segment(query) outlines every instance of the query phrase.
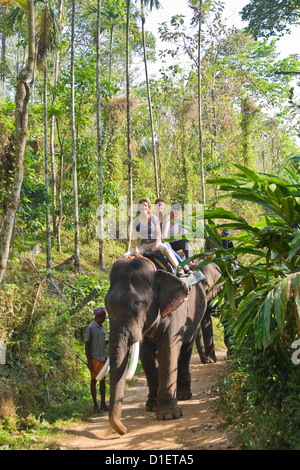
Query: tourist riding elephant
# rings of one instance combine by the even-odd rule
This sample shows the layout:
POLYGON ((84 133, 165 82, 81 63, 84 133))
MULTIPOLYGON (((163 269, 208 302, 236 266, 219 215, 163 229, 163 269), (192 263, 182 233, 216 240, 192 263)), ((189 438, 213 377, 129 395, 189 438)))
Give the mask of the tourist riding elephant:
POLYGON ((203 283, 207 297, 207 307, 199 328, 195 337, 195 343, 202 363, 205 364, 215 362, 217 361, 213 337, 213 328, 211 315, 214 313, 215 309, 212 305, 213 300, 218 296, 224 286, 218 283, 221 276, 221 271, 219 267, 216 263, 212 262, 204 267, 203 266, 202 271, 205 276, 203 283))
POLYGON ((110 273, 110 287, 105 299, 105 303, 110 323, 109 351, 110 369, 110 396, 109 421, 114 430, 122 435, 127 431, 121 420, 122 404, 124 393, 127 364, 130 349, 136 342, 140 342, 140 357, 147 380, 149 391, 146 407, 148 411, 156 411, 157 419, 174 419, 182 416, 182 412, 177 403, 177 399, 189 399, 191 395, 189 364, 195 335, 206 308, 206 301, 204 289, 201 283, 190 288, 179 278, 163 270, 157 270, 151 261, 142 257, 128 259, 123 258, 115 262, 110 273))

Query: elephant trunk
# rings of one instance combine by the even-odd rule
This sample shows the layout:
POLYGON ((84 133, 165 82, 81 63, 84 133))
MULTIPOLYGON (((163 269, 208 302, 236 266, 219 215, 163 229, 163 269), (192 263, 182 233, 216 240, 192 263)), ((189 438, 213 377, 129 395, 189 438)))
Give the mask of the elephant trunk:
POLYGON ((122 405, 124 397, 127 364, 129 352, 127 343, 120 346, 120 342, 116 342, 110 338, 110 396, 109 417, 109 421, 112 427, 117 433, 121 435, 125 434, 127 430, 125 426, 122 424, 121 419, 122 405))
POLYGON ((123 435, 126 433, 127 429, 122 423, 121 421, 122 403, 124 392, 124 383, 126 382, 122 381, 124 382, 118 384, 118 387, 116 387, 115 391, 119 398, 118 399, 114 398, 112 401, 112 397, 111 395, 110 402, 109 421, 111 426, 118 434, 123 435))

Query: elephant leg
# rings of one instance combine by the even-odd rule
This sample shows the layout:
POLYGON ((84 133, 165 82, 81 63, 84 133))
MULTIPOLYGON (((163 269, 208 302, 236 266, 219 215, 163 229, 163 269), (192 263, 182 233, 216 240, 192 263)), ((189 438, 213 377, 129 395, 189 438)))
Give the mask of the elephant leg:
POLYGON ((207 359, 205 353, 205 348, 203 339, 202 326, 201 324, 195 338, 195 342, 200 359, 203 364, 205 364, 207 363, 207 359))
MULTIPOLYGON (((199 355, 202 363, 210 363, 217 362, 217 360, 215 352, 215 348, 213 338, 213 328, 211 314, 212 310, 210 306, 208 306, 205 313, 201 323, 201 327, 203 340, 204 350, 204 355, 203 352, 203 348, 201 348, 201 355, 198 348, 199 355)), ((196 343, 197 345, 197 340, 196 343)))
POLYGON ((187 400, 192 397, 191 386, 191 377, 189 367, 192 351, 192 344, 188 343, 182 346, 178 362, 178 370, 177 393, 177 400, 187 400))
POLYGON ((162 347, 158 349, 159 372, 159 382, 157 398, 157 406, 156 415, 158 420, 168 420, 180 418, 182 415, 182 411, 177 402, 176 393, 177 387, 178 359, 180 352, 180 344, 178 344, 172 348, 166 348, 164 343, 162 347))
POLYGON ((158 377, 158 366, 156 346, 148 341, 147 338, 144 338, 140 351, 140 356, 143 367, 147 380, 148 387, 149 391, 148 398, 146 403, 146 407, 147 411, 156 411, 157 407, 157 403, 158 377))

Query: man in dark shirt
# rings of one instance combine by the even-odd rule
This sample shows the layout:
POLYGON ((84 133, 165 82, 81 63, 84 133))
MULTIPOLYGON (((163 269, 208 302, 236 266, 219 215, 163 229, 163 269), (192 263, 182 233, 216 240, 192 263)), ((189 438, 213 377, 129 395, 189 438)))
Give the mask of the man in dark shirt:
POLYGON ((90 323, 86 329, 85 338, 85 351, 88 363, 88 366, 91 372, 91 382, 90 386, 94 407, 94 411, 97 412, 107 411, 108 407, 105 401, 105 376, 100 382, 100 395, 101 399, 100 408, 98 408, 96 393, 96 378, 104 365, 106 360, 106 345, 108 342, 106 339, 103 323, 106 317, 106 312, 103 306, 94 310, 95 319, 90 323))
POLYGON ((223 248, 227 250, 227 249, 232 248, 234 247, 233 242, 230 240, 224 239, 225 236, 225 238, 228 237, 230 234, 230 230, 228 229, 223 229, 221 233, 221 241, 223 248))

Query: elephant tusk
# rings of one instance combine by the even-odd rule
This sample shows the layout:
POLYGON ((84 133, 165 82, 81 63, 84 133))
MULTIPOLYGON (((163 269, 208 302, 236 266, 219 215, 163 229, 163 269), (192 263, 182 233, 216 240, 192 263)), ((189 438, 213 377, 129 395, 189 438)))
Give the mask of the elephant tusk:
POLYGON ((132 345, 132 346, 130 363, 127 372, 126 377, 126 381, 128 381, 132 380, 133 377, 137 367, 139 356, 139 342, 137 342, 132 345))
POLYGON ((105 376, 108 372, 110 368, 109 362, 109 358, 108 357, 103 367, 99 373, 96 378, 97 381, 101 381, 105 376))

